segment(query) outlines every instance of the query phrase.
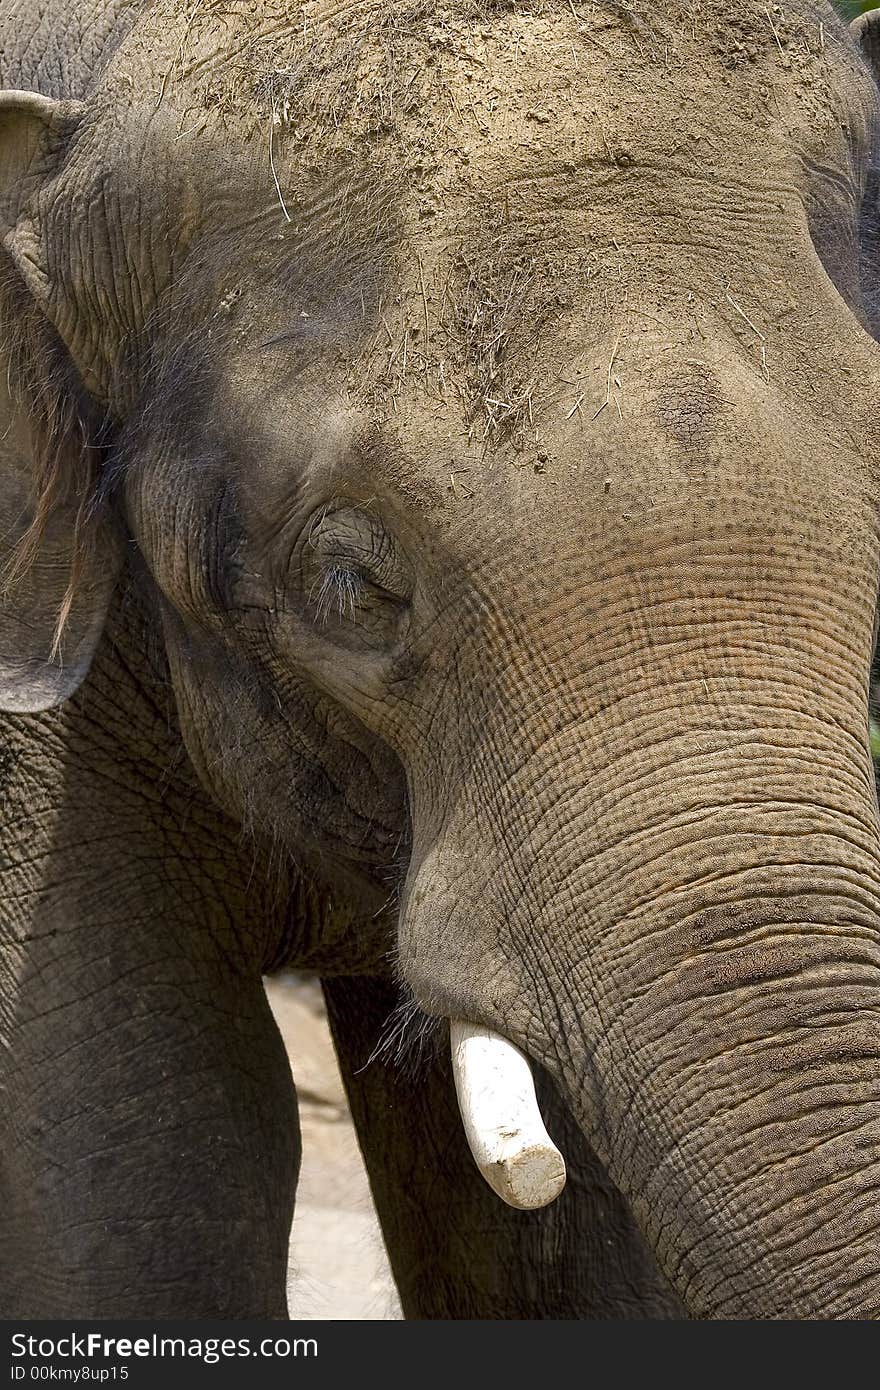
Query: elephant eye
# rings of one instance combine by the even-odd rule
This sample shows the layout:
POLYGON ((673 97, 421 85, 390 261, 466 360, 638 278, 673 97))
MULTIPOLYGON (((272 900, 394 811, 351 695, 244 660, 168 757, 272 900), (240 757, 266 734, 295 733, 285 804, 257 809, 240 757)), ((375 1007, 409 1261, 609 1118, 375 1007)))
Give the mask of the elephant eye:
POLYGON ((397 542, 376 516, 360 508, 324 508, 310 523, 301 552, 302 599, 309 619, 328 638, 344 645, 391 645, 399 636, 412 589, 411 571, 397 542))

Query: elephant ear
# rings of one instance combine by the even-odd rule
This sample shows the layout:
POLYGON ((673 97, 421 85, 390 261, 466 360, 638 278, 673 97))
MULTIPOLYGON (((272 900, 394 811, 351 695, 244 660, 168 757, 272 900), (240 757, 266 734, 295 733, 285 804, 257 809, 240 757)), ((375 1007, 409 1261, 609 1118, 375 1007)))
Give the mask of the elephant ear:
POLYGON ((850 24, 850 31, 863 56, 871 69, 876 79, 880 79, 880 9, 873 9, 856 17, 850 24))
POLYGON ((121 544, 111 523, 92 514, 102 452, 99 410, 89 399, 45 308, 51 288, 50 258, 36 210, 48 186, 60 175, 67 148, 85 109, 78 103, 58 101, 35 92, 0 91, 0 472, 0 710, 31 713, 54 707, 70 696, 84 679, 101 635, 121 562, 121 544))

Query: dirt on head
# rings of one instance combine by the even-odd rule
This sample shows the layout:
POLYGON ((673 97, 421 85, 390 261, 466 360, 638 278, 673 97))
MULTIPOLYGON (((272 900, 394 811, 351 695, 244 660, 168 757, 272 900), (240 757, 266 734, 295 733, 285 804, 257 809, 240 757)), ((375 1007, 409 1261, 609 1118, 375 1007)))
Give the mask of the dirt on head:
POLYGON ((228 273, 215 298, 247 335, 263 310, 237 302, 242 284, 262 257, 287 262, 286 283, 303 321, 360 321, 365 354, 349 375, 351 392, 377 412, 403 396, 442 397, 454 376, 472 443, 509 446, 540 461, 538 418, 557 397, 547 388, 576 356, 588 321, 592 340, 612 342, 632 304, 662 317, 666 301, 699 279, 706 246, 714 241, 745 270, 763 257, 767 213, 791 184, 791 140, 809 156, 811 140, 841 123, 841 77, 851 77, 855 59, 843 52, 839 22, 823 7, 768 7, 750 0, 706 0, 639 9, 621 3, 579 4, 574 0, 462 0, 436 5, 410 0, 341 6, 328 0, 206 0, 196 5, 159 0, 119 57, 114 80, 141 91, 147 71, 155 89, 143 94, 153 119, 172 122, 182 164, 191 160, 191 187, 210 184, 208 220, 225 229, 228 273), (741 237, 734 247, 725 232, 735 201, 741 237))

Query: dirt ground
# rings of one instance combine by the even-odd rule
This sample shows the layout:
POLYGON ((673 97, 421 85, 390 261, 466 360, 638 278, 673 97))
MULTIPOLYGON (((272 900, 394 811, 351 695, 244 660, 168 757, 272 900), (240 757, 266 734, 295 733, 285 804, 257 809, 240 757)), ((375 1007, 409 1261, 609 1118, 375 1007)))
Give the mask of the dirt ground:
POLYGON ((289 1255, 288 1298, 291 1318, 314 1320, 399 1320, 401 1312, 328 1031, 320 989, 315 983, 283 975, 267 982, 267 994, 286 1045, 298 1091, 303 1142, 303 1160, 289 1255))

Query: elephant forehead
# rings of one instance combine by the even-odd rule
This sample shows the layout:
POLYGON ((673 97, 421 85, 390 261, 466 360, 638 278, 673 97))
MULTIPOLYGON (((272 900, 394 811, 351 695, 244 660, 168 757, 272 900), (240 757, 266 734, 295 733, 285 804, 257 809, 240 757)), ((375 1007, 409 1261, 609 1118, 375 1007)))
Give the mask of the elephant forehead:
MULTIPOLYGON (((421 353, 441 374, 457 353, 470 413, 529 414, 529 396, 520 363, 549 344, 548 325, 596 338, 612 320, 622 293, 642 297, 646 283, 669 287, 706 280, 723 256, 725 275, 783 257, 786 230, 804 216, 793 144, 823 147, 810 161, 843 187, 854 186, 850 134, 867 122, 854 56, 838 44, 818 45, 816 23, 793 13, 780 20, 786 42, 797 42, 797 82, 786 74, 763 6, 737 0, 735 22, 717 0, 712 44, 682 28, 681 47, 649 41, 612 6, 584 18, 572 3, 483 5, 461 0, 430 10, 420 5, 247 2, 187 7, 157 0, 116 58, 101 99, 115 129, 124 111, 136 138, 107 140, 106 122, 94 122, 94 145, 119 162, 116 179, 96 178, 103 202, 130 210, 132 186, 165 229, 164 236, 125 215, 126 240, 152 269, 156 243, 168 251, 157 272, 179 285, 203 245, 219 313, 236 313, 250 294, 271 283, 288 328, 317 327, 338 340, 384 335, 388 381, 410 382, 421 353), (807 77, 814 100, 802 100, 807 77)), ((374 399, 383 395, 374 362, 369 372, 374 399)), ((559 363, 572 347, 557 339, 559 363)))
MULTIPOLYGON (((786 43, 798 36, 797 83, 783 66, 764 6, 736 0, 736 22, 712 0, 718 31, 712 45, 685 37, 664 56, 612 11, 587 24, 575 5, 449 5, 430 11, 414 6, 265 3, 185 8, 158 0, 121 61, 122 88, 149 71, 150 130, 179 164, 187 159, 217 241, 203 257, 189 255, 212 281, 206 312, 202 270, 192 272, 194 303, 209 322, 192 356, 205 346, 228 376, 227 339, 236 339, 239 394, 272 404, 260 418, 280 439, 306 436, 329 402, 387 426, 404 444, 388 458, 412 457, 416 438, 422 472, 455 501, 491 469, 486 461, 508 450, 515 466, 487 480, 493 489, 577 467, 603 486, 615 460, 661 457, 699 469, 711 451, 731 442, 729 399, 750 402, 756 389, 798 389, 814 414, 831 388, 821 380, 828 357, 814 348, 817 262, 805 230, 792 141, 823 141, 824 167, 850 178, 850 143, 840 127, 863 119, 854 61, 837 43, 823 46, 812 18, 780 17, 786 43), (747 361, 752 377, 735 391, 686 359, 707 357, 707 337, 747 361), (670 327, 661 348, 672 371, 646 370, 632 344, 646 325, 670 327), (785 342, 771 339, 767 318, 785 312, 785 342), (780 119, 768 115, 770 70, 780 119), (279 347, 264 371, 265 343, 279 347), (806 74, 815 100, 802 99, 806 74)), ((854 335, 825 296, 834 352, 854 335)))
POLYGON ((389 178, 403 186, 410 211, 422 229, 444 235, 458 196, 479 202, 501 190, 486 218, 516 216, 515 196, 538 209, 557 200, 560 183, 589 183, 591 204, 601 203, 606 184, 619 214, 638 190, 631 182, 623 199, 615 188, 620 173, 647 165, 652 216, 692 207, 700 188, 670 189, 662 185, 672 163, 696 173, 727 168, 744 194, 749 179, 799 132, 820 130, 840 135, 839 104, 851 105, 849 125, 862 123, 852 54, 843 61, 819 44, 813 16, 781 17, 785 41, 798 44, 797 74, 780 82, 776 42, 763 5, 745 0, 717 7, 711 44, 694 36, 691 45, 639 39, 640 26, 611 5, 582 18, 573 3, 481 5, 462 0, 431 9, 379 0, 342 7, 324 0, 188 7, 158 0, 115 65, 120 99, 140 90, 154 111, 163 106, 179 112, 180 132, 209 169, 212 149, 249 141, 260 150, 264 181, 281 209, 295 218, 300 196, 334 169, 370 168, 377 192, 389 178), (815 96, 808 108, 802 97, 804 82, 815 96))
POLYGON ((656 417, 662 427, 680 447, 693 465, 705 458, 707 450, 717 436, 725 408, 724 392, 718 374, 705 363, 691 361, 673 367, 657 385, 654 396, 656 417))

